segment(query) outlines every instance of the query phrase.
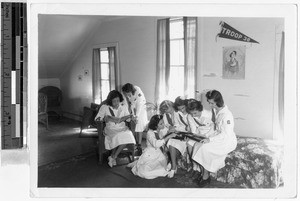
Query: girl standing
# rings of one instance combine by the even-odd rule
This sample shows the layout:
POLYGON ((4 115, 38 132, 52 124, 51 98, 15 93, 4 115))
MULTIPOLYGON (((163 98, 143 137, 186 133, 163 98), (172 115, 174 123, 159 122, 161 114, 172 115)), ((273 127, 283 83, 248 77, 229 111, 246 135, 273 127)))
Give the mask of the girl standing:
POLYGON ((141 145, 143 132, 146 128, 148 122, 147 115, 146 104, 146 100, 144 95, 140 87, 132 85, 131 83, 128 83, 124 85, 123 84, 122 91, 127 98, 128 98, 130 110, 134 117, 135 123, 136 121, 135 130, 135 134, 137 143, 137 147, 138 155, 141 155, 142 151, 141 145))

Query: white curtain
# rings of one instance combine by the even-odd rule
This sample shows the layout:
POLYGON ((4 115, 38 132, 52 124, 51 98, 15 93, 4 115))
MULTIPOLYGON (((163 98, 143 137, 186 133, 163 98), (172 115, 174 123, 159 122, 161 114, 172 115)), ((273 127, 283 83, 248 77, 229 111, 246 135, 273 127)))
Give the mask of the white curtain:
POLYGON ((100 65, 101 67, 100 54, 100 49, 93 49, 93 83, 93 102, 99 104, 100 104, 101 98, 100 91, 101 89, 100 90, 101 83, 100 85, 101 72, 100 65))
POLYGON ((109 59, 109 66, 110 76, 109 74, 110 82, 110 90, 114 90, 115 89, 120 90, 115 87, 118 86, 117 82, 116 84, 115 68, 116 63, 117 65, 116 58, 116 54, 115 47, 108 47, 109 59))
POLYGON ((157 27, 157 55, 156 76, 155 97, 155 102, 159 103, 165 98, 168 92, 169 87, 168 82, 170 70, 170 58, 169 54, 170 50, 169 35, 169 19, 160 19, 162 20, 158 20, 157 27))
POLYGON ((196 81, 195 77, 196 73, 197 55, 197 18, 195 17, 184 17, 184 38, 185 56, 185 60, 184 81, 184 95, 191 98, 195 98, 195 89, 196 91, 195 85, 196 81))
POLYGON ((283 130, 284 111, 284 58, 285 50, 284 52, 285 40, 285 35, 283 31, 282 33, 281 45, 280 50, 279 67, 279 81, 278 104, 279 122, 281 129, 283 130))

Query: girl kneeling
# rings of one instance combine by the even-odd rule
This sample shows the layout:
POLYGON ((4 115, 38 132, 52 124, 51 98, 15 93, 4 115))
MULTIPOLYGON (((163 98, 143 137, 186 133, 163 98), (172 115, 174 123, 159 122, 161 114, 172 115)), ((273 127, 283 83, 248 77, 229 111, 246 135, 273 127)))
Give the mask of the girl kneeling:
POLYGON ((165 177, 168 173, 167 162, 167 157, 163 153, 161 149, 166 143, 168 139, 176 136, 176 134, 172 134, 163 139, 161 139, 163 135, 161 131, 165 128, 164 123, 161 115, 154 115, 150 120, 148 128, 147 137, 147 146, 143 153, 138 160, 131 163, 126 166, 130 167, 133 174, 143 178, 149 179, 153 179, 157 177, 165 177))

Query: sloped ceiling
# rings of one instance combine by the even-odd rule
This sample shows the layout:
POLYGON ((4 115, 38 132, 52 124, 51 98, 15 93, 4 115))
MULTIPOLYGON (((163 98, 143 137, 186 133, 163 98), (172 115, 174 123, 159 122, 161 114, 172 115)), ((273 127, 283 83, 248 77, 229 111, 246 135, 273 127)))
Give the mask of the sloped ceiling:
POLYGON ((82 45, 88 40, 95 29, 100 26, 101 22, 105 20, 110 20, 115 17, 103 16, 80 16, 58 15, 39 15, 38 20, 38 55, 38 60, 39 78, 59 78, 72 61, 76 56, 80 50, 82 45))

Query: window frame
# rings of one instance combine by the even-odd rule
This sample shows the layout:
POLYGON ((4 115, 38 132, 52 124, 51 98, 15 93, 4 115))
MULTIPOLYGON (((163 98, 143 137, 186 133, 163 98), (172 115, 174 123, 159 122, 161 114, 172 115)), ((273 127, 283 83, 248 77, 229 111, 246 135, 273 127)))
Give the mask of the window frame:
MULTIPOLYGON (((101 58, 101 49, 105 49, 106 48, 108 52, 108 48, 113 47, 115 48, 115 58, 116 56, 115 63, 115 67, 114 65, 115 71, 115 89, 118 90, 119 90, 120 86, 120 69, 119 52, 119 46, 118 42, 112 42, 110 43, 103 43, 93 46, 93 50, 95 49, 99 49, 100 59, 100 66, 99 66, 101 69, 101 63, 102 65, 101 58)), ((97 92, 97 91, 94 93, 100 93, 100 103, 106 99, 106 97, 102 97, 102 96, 101 92, 97 92)), ((97 75, 97 79, 99 79, 100 87, 101 90, 101 82, 103 79, 97 75)), ((109 77, 109 81, 110 85, 112 84, 111 83, 111 81, 109 77)), ((93 91, 95 91, 94 85, 93 87, 93 91)), ((111 88, 111 85, 110 87, 110 90, 115 90, 111 88)), ((98 100, 94 100, 92 100, 95 102, 98 100)), ((93 67, 94 69, 94 65, 92 65, 93 67)), ((100 71, 102 70, 100 69, 99 69, 100 71)), ((92 98, 94 99, 96 97, 92 98)), ((109 74, 111 73, 110 71, 109 74)))

